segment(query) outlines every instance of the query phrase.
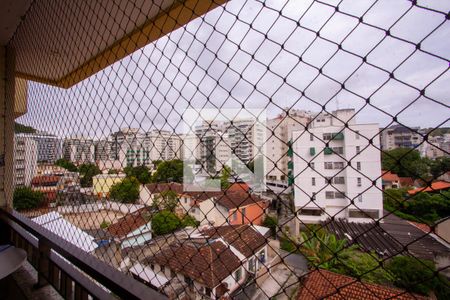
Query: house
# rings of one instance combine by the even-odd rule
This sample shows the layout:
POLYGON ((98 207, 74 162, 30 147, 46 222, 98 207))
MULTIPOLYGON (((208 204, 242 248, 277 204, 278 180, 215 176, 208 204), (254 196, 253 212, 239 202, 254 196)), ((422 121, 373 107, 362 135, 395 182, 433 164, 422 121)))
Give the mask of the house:
POLYGON ((264 218, 265 212, 269 205, 269 200, 260 197, 252 194, 241 192, 234 192, 224 191, 219 193, 215 192, 209 193, 204 192, 199 195, 191 195, 193 202, 191 208, 187 210, 189 214, 202 224, 207 224, 217 226, 227 223, 232 225, 245 224, 261 225, 264 218))
POLYGON ((397 174, 390 171, 384 171, 383 169, 382 174, 382 188, 383 190, 387 189, 396 188, 400 188, 414 186, 414 179, 409 177, 399 177, 397 174))
POLYGON ((408 191, 408 194, 412 196, 418 193, 423 192, 437 193, 448 190, 450 189, 450 182, 442 181, 434 181, 436 182, 432 182, 431 185, 425 186, 427 187, 413 189, 408 191))
POLYGON ((99 174, 95 176, 92 177, 93 183, 93 191, 94 195, 96 195, 100 198, 106 197, 107 198, 109 197, 109 193, 111 188, 114 184, 120 183, 126 176, 126 174, 121 173, 123 174, 99 174))
MULTIPOLYGON (((149 257, 142 262, 144 269, 158 275, 159 289, 165 292, 171 299, 187 297, 192 298, 206 298, 216 299, 226 296, 235 291, 251 276, 264 267, 268 249, 266 239, 250 225, 228 225, 217 227, 209 227, 195 231, 186 239, 173 242, 155 255, 149 257)), ((151 285, 155 285, 155 282, 146 281, 151 285)), ((133 266, 136 270, 142 266, 133 266)), ((144 273, 142 280, 148 275, 144 273)))
POLYGON ((112 240, 118 244, 120 244, 122 249, 132 246, 141 245, 152 239, 151 219, 151 215, 148 208, 144 207, 126 215, 120 219, 115 223, 111 224, 107 229, 107 232, 112 236, 112 240))
POLYGON ((417 300, 422 299, 430 299, 429 297, 421 296, 416 294, 412 294, 400 289, 375 284, 367 283, 351 277, 321 269, 317 269, 309 273, 306 277, 300 284, 297 299, 301 300, 330 299, 364 299, 368 300, 389 299, 395 299, 402 300, 413 299, 417 300))

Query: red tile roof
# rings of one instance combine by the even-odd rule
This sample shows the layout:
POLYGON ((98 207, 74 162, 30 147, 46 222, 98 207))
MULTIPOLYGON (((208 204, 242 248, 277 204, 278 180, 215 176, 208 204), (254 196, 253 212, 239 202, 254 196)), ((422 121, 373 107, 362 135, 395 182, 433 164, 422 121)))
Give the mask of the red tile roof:
POLYGON ((268 204, 265 203, 268 201, 258 196, 247 193, 241 192, 225 192, 224 194, 216 198, 216 202, 223 206, 229 210, 254 204, 256 204, 262 207, 267 207, 268 204))
POLYGON ((436 192, 438 191, 450 189, 450 182, 442 181, 434 181, 436 182, 432 182, 431 186, 428 186, 424 188, 421 188, 410 190, 407 192, 411 195, 413 195, 420 192, 436 192))
POLYGON ((382 171, 382 180, 391 182, 395 181, 399 181, 400 179, 398 175, 389 171, 382 171))
POLYGON ((128 214, 120 219, 115 223, 110 225, 107 230, 109 234, 120 239, 142 226, 148 223, 149 219, 150 213, 147 208, 143 208, 138 210, 133 213, 128 214))
POLYGON ((59 176, 47 175, 43 175, 41 176, 37 176, 32 179, 31 183, 33 186, 50 185, 56 185, 59 181, 61 177, 59 176))
POLYGON ((330 299, 365 299, 369 300, 388 299, 397 299, 401 300, 412 299, 431 299, 427 297, 409 293, 399 289, 373 284, 358 281, 357 279, 325 270, 321 269, 311 272, 304 281, 300 283, 298 298, 300 300, 321 299, 325 298, 330 299))
POLYGON ((167 266, 176 273, 180 273, 205 285, 212 289, 223 281, 227 277, 235 271, 241 264, 239 258, 231 251, 227 245, 220 241, 215 241, 210 243, 206 243, 202 245, 196 244, 188 241, 174 243, 167 247, 156 255, 147 259, 147 264, 156 263, 162 266, 167 266))
POLYGON ((266 244, 266 240, 263 235, 258 232, 249 225, 245 224, 243 225, 233 225, 214 227, 210 227, 201 231, 203 235, 207 236, 210 238, 221 238, 236 249, 245 256, 249 257, 253 255, 266 244))

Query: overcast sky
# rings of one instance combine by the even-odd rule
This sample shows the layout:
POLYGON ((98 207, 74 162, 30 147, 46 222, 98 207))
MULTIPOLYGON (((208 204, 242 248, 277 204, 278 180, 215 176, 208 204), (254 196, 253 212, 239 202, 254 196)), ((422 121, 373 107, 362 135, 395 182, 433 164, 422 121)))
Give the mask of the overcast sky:
MULTIPOLYGON (((335 6, 339 3, 339 10, 359 18, 364 14, 364 22, 390 31, 391 35, 386 37, 384 31, 359 23, 358 19, 335 11, 334 7, 307 0, 265 1, 265 7, 259 1, 240 1, 234 0, 153 43, 67 90, 34 83, 29 84, 28 114, 22 117, 18 121, 61 136, 81 134, 99 138, 123 127, 141 127, 143 131, 153 128, 182 128, 181 117, 186 108, 218 107, 235 108, 266 108, 269 116, 275 116, 287 107, 320 112, 324 104, 329 111, 339 108, 354 108, 360 111, 356 118, 363 123, 378 123, 384 127, 392 121, 391 115, 398 115, 399 122, 412 126, 430 127, 449 126, 450 82, 449 62, 450 58, 450 24, 443 14, 411 6, 411 2, 404 0, 367 0, 321 1, 335 6), (425 94, 431 98, 419 97, 420 93, 402 82, 421 89, 426 88, 425 94), (422 49, 443 59, 416 50, 415 44, 420 42, 422 49), (389 72, 394 71, 396 80, 389 77, 389 72), (367 64, 360 58, 367 55, 367 64), (342 49, 338 49, 337 43, 342 44, 342 49), (320 38, 314 33, 320 30, 320 38), (371 106, 365 101, 369 97, 371 106), (397 38, 415 43, 410 44, 397 38), (430 32, 434 33, 424 40, 430 32)), ((417 1, 421 5, 445 12, 450 11, 450 1, 417 1)))

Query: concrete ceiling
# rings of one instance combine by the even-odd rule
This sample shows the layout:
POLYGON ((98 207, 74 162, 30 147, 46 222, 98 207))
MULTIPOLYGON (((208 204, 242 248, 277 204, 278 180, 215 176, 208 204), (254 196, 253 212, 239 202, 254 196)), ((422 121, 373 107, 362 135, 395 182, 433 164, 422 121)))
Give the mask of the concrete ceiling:
MULTIPOLYGON (((16 76, 27 79, 46 83, 66 88, 71 86, 95 73, 146 45, 169 33, 223 3, 228 0, 136 0, 132 1, 124 0, 97 0, 93 1, 79 0, 63 0, 57 1, 35 0, 8 45, 16 50, 16 76)), ((22 10, 16 9, 14 13, 20 16, 20 11, 25 11, 28 6, 23 3, 22 10)), ((15 29, 10 32, 5 32, 3 39, 7 41, 15 29)), ((11 26, 16 23, 17 19, 9 21, 11 26)), ((11 0, 11 7, 15 1, 11 0)))
POLYGON ((0 21, 0 45, 6 45, 9 41, 13 35, 20 23, 22 18, 25 14, 31 4, 31 0, 1 0, 0 21))

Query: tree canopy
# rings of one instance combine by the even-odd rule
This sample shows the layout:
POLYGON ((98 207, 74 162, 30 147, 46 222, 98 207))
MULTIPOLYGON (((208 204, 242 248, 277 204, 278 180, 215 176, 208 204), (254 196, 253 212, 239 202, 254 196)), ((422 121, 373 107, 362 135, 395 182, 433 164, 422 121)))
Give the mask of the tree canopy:
POLYGON ((34 191, 29 187, 19 187, 15 189, 13 196, 13 205, 14 209, 19 210, 31 209, 40 207, 42 204, 44 197, 43 193, 39 191, 34 191))
POLYGON ((182 226, 182 223, 178 217, 172 212, 165 210, 162 211, 157 213, 153 216, 152 221, 152 229, 155 235, 162 235, 170 233, 178 229, 182 226))
POLYGON ((433 178, 437 178, 442 175, 450 171, 450 157, 440 157, 430 161, 430 172, 433 177, 433 178))
POLYGON ((93 164, 81 164, 78 169, 81 176, 80 183, 81 187, 92 187, 93 183, 93 176, 100 174, 101 174, 101 172, 97 165, 93 164))
POLYGON ((177 193, 171 190, 167 190, 169 191, 163 191, 153 199, 153 207, 158 210, 166 210, 172 212, 174 212, 176 207, 178 204, 178 198, 177 193))
POLYGON ((59 166, 71 172, 77 172, 78 170, 76 166, 70 161, 62 158, 63 159, 58 159, 55 163, 56 166, 59 166))
POLYGON ((136 178, 132 177, 126 177, 119 183, 113 185, 110 190, 110 197, 113 201, 117 201, 123 203, 135 203, 139 198, 140 190, 139 192, 140 183, 136 178))
POLYGON ((134 177, 142 184, 146 184, 150 182, 151 180, 151 176, 149 170, 146 166, 137 166, 135 167, 129 166, 124 168, 124 170, 125 174, 129 177, 134 177))
POLYGON ((183 183, 184 168, 183 161, 176 159, 175 160, 165 161, 159 163, 157 169, 153 175, 152 180, 154 182, 176 182, 183 183))
POLYGON ((230 167, 226 166, 224 166, 221 173, 220 179, 221 185, 221 189, 224 190, 230 187, 231 183, 230 185, 229 179, 231 174, 231 170, 230 167))
POLYGON ((398 148, 388 151, 382 153, 382 170, 388 170, 399 175, 401 177, 424 178, 428 178, 428 167, 426 159, 421 158, 420 153, 416 150, 411 149, 407 148, 398 148))

